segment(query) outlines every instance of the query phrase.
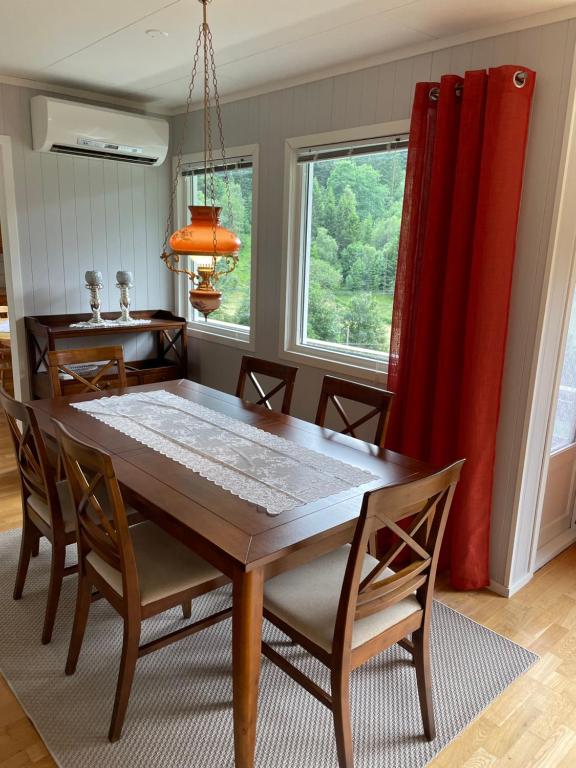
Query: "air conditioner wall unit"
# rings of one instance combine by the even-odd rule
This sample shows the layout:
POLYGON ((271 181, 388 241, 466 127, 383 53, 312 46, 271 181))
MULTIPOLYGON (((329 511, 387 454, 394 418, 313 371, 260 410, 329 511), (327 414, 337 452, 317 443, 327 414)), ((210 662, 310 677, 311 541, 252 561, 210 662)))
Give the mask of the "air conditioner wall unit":
POLYGON ((163 164, 167 154, 169 139, 169 123, 163 119, 38 95, 31 98, 31 109, 33 148, 38 151, 108 159, 141 165, 156 166, 163 164))

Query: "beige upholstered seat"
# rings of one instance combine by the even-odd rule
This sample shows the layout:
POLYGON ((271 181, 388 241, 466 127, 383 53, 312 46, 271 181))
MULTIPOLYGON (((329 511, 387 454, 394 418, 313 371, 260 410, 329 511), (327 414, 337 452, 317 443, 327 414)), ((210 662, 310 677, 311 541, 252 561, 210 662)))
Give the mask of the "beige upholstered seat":
MULTIPOLYGON (((286 572, 266 582, 264 593, 264 606, 296 630, 327 651, 331 652, 336 617, 344 575, 350 552, 350 546, 346 545, 300 567, 286 572)), ((355 621, 352 640, 352 648, 356 648, 422 608, 414 594, 377 613, 355 621)), ((366 576, 379 561, 367 554, 362 569, 362 577, 366 576)), ((381 578, 393 575, 391 569, 384 569, 381 578)))
MULTIPOLYGON (((145 605, 219 577, 222 575, 208 563, 153 523, 143 522, 131 527, 130 532, 136 560, 140 591, 141 604, 145 605)), ((111 566, 93 551, 85 558, 94 568, 119 595, 123 594, 121 572, 111 566)))
MULTIPOLYGON (((72 496, 68 482, 64 479, 56 484, 64 525, 65 534, 75 530, 75 514, 72 496)), ((52 525, 50 513, 47 503, 41 497, 33 493, 28 497, 27 502, 30 507, 48 526, 52 525)))

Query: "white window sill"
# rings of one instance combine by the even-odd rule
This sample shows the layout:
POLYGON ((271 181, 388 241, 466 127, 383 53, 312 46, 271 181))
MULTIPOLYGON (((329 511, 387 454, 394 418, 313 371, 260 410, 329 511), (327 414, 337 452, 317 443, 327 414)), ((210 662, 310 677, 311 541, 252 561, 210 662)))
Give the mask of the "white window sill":
POLYGON ((340 354, 326 348, 301 345, 294 345, 293 348, 281 350, 279 354, 281 358, 335 373, 343 374, 370 381, 379 386, 387 386, 388 363, 387 359, 380 360, 360 357, 350 354, 340 354))
POLYGON ((241 326, 232 326, 228 327, 224 325, 206 324, 194 321, 189 321, 187 327, 187 333, 189 337, 197 338, 206 341, 218 343, 250 351, 254 351, 254 343, 250 329, 245 329, 241 326))

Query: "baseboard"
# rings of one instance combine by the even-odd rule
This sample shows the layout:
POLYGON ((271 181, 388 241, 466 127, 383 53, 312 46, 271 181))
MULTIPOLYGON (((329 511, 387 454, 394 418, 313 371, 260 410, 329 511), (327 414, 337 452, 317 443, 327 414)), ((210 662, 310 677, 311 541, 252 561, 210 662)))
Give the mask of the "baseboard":
POLYGON ((530 573, 508 586, 504 585, 491 579, 488 588, 495 593, 506 598, 510 598, 526 585, 532 578, 534 574, 530 573))

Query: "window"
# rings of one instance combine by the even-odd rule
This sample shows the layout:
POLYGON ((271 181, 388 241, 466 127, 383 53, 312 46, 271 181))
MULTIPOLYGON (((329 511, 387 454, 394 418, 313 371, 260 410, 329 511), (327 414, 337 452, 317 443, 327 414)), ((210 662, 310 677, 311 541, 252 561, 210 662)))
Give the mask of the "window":
POLYGON ((407 157, 408 138, 406 133, 389 137, 311 147, 298 147, 293 154, 295 184, 293 200, 295 262, 291 282, 295 286, 289 350, 370 368, 380 369, 388 356, 407 157))
MULTIPOLYGON (((189 281, 185 280, 187 313, 192 328, 203 334, 209 334, 246 343, 250 341, 252 321, 253 275, 254 268, 253 259, 254 246, 253 239, 255 196, 254 192, 255 172, 255 148, 249 153, 227 157, 226 166, 215 165, 215 188, 216 204, 222 208, 221 224, 234 230, 241 240, 241 247, 238 263, 234 271, 222 277, 217 284, 222 293, 222 306, 209 316, 207 321, 191 307, 187 299, 189 281), (230 191, 230 199, 226 196, 225 177, 227 169, 230 191)), ((203 158, 194 158, 183 165, 182 175, 183 191, 181 198, 185 221, 189 220, 188 205, 205 205, 205 172, 203 158)))

